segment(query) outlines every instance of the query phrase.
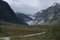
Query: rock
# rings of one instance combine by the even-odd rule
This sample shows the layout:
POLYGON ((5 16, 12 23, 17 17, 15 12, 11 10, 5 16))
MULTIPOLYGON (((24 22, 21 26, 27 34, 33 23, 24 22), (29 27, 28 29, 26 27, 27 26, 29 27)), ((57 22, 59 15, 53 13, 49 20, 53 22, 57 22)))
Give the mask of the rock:
POLYGON ((27 24, 24 22, 16 16, 15 12, 13 11, 7 2, 0 0, 0 20, 12 23, 21 24, 27 24))
POLYGON ((34 24, 32 25, 43 25, 52 23, 54 21, 58 21, 60 18, 60 3, 54 3, 54 4, 46 9, 42 10, 42 12, 38 12, 35 14, 34 15, 35 18, 32 23, 34 24), (36 21, 37 21, 37 22, 36 23, 36 21), (43 22, 42 23, 42 21, 43 21, 43 22))

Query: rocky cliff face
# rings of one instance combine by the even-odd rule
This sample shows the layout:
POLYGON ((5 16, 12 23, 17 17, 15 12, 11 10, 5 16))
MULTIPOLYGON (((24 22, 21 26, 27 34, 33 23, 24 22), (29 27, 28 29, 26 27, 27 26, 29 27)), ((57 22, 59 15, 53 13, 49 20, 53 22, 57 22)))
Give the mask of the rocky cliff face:
POLYGON ((56 20, 60 19, 60 3, 54 3, 53 5, 48 8, 44 10, 41 11, 43 12, 37 12, 34 16, 35 18, 32 23, 33 25, 37 24, 38 25, 42 24, 42 25, 46 24, 51 23, 56 20))
POLYGON ((16 16, 16 15, 7 2, 0 0, 0 20, 13 23, 22 24, 27 24, 24 22, 16 16))

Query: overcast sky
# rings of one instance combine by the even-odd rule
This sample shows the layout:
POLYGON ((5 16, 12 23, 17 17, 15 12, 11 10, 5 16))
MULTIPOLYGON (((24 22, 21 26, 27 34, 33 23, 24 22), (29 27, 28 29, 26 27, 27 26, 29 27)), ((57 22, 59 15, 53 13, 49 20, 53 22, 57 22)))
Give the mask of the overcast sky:
POLYGON ((47 8, 55 2, 60 2, 60 0, 5 0, 3 1, 7 1, 11 7, 14 11, 15 12, 21 12, 27 14, 33 14, 40 10, 46 9, 47 8))

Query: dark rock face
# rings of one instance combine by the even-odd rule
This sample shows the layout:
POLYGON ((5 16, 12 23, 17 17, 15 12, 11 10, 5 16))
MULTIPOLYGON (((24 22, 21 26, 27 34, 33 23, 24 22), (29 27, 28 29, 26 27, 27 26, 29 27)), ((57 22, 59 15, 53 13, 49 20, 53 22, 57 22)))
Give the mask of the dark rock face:
POLYGON ((25 23, 16 16, 16 15, 7 2, 0 0, 0 20, 4 21, 9 22, 20 24, 27 24, 25 23))

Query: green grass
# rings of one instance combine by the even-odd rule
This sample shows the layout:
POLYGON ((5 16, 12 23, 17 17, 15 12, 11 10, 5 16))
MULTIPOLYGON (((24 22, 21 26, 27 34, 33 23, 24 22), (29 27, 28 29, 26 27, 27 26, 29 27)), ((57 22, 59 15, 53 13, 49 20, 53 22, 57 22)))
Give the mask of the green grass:
POLYGON ((33 26, 25 25, 15 24, 3 22, 0 22, 0 37, 11 37, 11 40, 56 40, 60 39, 60 24, 59 23, 55 25, 37 25, 39 26, 35 25, 34 26, 32 25, 33 26), (30 34, 36 33, 40 33, 41 32, 47 32, 45 34, 41 35, 39 35, 31 37, 12 37, 14 36, 18 36, 30 34))
POLYGON ((43 32, 47 32, 51 27, 47 27, 39 26, 32 26, 20 25, 19 26, 15 25, 11 26, 10 24, 10 26, 6 25, 4 26, 0 26, 1 30, 1 34, 0 35, 3 34, 1 35, 8 36, 15 36, 24 35, 37 33, 43 32))

